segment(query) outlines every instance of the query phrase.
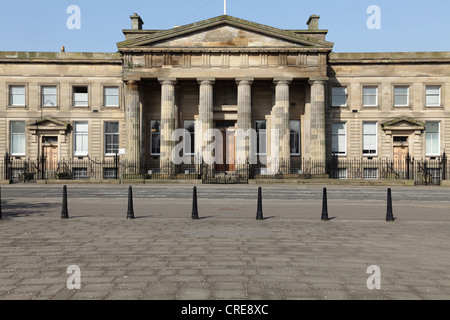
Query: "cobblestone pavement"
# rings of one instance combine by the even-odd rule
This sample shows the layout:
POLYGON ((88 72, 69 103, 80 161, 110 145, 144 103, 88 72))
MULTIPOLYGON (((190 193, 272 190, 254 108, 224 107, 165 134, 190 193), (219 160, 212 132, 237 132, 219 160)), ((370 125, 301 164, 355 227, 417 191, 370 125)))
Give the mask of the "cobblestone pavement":
POLYGON ((386 187, 329 187, 328 211, 332 221, 320 222, 322 188, 306 186, 263 186, 263 221, 256 221, 256 186, 198 186, 199 220, 191 220, 192 185, 160 186, 137 185, 133 187, 135 220, 127 220, 127 186, 68 186, 69 220, 60 219, 62 186, 15 185, 1 187, 3 219, 0 224, 0 299, 214 299, 450 299, 450 253, 448 246, 450 234, 450 188, 393 188, 394 222, 386 222, 386 187), (72 265, 80 266, 81 288, 72 290, 67 288, 67 268, 72 265), (381 288, 369 290, 367 268, 373 265, 380 266, 381 288))

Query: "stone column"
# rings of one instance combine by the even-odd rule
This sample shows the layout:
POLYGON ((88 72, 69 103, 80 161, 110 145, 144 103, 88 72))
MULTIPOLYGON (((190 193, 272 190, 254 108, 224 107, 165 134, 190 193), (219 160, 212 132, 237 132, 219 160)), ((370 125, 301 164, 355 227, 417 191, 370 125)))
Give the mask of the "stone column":
POLYGON ((172 140, 172 134, 175 129, 175 87, 176 79, 160 79, 161 87, 161 121, 160 154, 160 165, 161 173, 170 175, 174 173, 174 168, 172 158, 172 151, 175 143, 172 140))
POLYGON ((139 83, 135 81, 126 81, 126 93, 125 116, 125 131, 126 139, 125 137, 126 145, 125 156, 129 163, 129 168, 134 168, 133 172, 129 172, 135 174, 139 173, 140 163, 140 114, 139 83))
POLYGON ((251 116, 251 86, 254 78, 239 78, 235 80, 238 85, 238 98, 237 105, 238 103, 237 118, 237 128, 243 135, 236 135, 236 152, 236 164, 245 164, 248 162, 252 163, 256 161, 256 155, 251 152, 255 146, 256 141, 252 141, 251 135, 244 135, 252 132, 247 130, 252 129, 251 116))
MULTIPOLYGON (((271 129, 278 130, 278 139, 274 141, 271 138, 271 144, 279 142, 278 152, 279 150, 278 158, 279 169, 277 173, 288 174, 290 173, 290 121, 289 104, 290 106, 289 97, 289 85, 292 80, 281 79, 273 81, 276 85, 275 92, 275 105, 272 111, 272 124, 271 129)), ((276 161, 277 159, 273 159, 273 155, 271 153, 272 161, 276 161)), ((271 133, 270 133, 273 138, 272 131, 271 133)))
POLYGON ((325 139, 325 86, 327 78, 319 78, 317 79, 310 79, 311 91, 310 123, 310 152, 311 160, 318 162, 323 162, 324 167, 323 171, 325 171, 326 152, 325 139))
POLYGON ((201 133, 199 137, 196 149, 196 156, 202 157, 202 151, 210 144, 212 140, 212 136, 208 130, 213 129, 213 91, 214 79, 209 78, 205 79, 197 79, 200 85, 199 94, 199 118, 201 129, 201 133))

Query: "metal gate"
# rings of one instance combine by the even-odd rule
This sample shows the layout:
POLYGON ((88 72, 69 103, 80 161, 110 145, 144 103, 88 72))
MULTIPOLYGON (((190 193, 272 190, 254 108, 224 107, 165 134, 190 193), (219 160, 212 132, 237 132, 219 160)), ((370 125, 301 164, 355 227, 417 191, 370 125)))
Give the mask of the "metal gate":
POLYGON ((234 171, 215 171, 215 165, 202 164, 202 170, 201 168, 202 176, 202 183, 205 184, 248 184, 249 174, 249 165, 245 164, 246 165, 236 165, 234 171))

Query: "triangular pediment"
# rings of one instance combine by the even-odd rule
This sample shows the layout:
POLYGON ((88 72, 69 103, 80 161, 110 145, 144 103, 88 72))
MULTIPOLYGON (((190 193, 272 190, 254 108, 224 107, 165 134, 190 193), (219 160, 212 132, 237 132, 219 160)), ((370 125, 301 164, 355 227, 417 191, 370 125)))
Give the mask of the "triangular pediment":
POLYGON ((69 125, 68 123, 52 118, 48 117, 46 118, 42 118, 28 123, 27 126, 30 130, 57 130, 59 131, 68 129, 69 125))
POLYGON ((269 48, 300 48, 304 47, 313 48, 332 48, 333 43, 293 32, 272 27, 225 15, 222 16, 175 28, 158 32, 153 32, 131 39, 118 43, 118 49, 150 47, 161 48, 213 48, 222 47, 269 48))
POLYGON ((424 130, 425 126, 426 125, 422 122, 414 119, 405 117, 401 117, 382 123, 381 125, 384 130, 424 130))

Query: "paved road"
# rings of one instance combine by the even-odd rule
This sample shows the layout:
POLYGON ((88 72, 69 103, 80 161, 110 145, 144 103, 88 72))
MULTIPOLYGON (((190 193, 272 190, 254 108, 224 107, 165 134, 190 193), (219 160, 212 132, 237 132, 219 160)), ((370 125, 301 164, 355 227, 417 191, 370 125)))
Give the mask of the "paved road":
POLYGON ((393 187, 395 223, 385 222, 386 206, 386 187, 328 187, 330 222, 320 222, 322 188, 317 186, 263 186, 263 209, 265 220, 256 222, 256 186, 198 186, 200 220, 190 220, 192 185, 135 185, 132 191, 136 220, 126 220, 127 200, 127 186, 68 185, 69 220, 60 220, 62 185, 14 185, 1 188, 3 218, 0 222, 0 299, 298 299, 450 299, 450 254, 448 249, 450 222, 450 188, 423 188, 393 187), (69 265, 78 265, 81 271, 81 290, 68 290, 66 283, 69 276, 66 272, 69 265), (367 267, 378 265, 381 273, 381 289, 369 290, 367 286, 367 267))

